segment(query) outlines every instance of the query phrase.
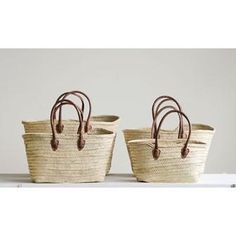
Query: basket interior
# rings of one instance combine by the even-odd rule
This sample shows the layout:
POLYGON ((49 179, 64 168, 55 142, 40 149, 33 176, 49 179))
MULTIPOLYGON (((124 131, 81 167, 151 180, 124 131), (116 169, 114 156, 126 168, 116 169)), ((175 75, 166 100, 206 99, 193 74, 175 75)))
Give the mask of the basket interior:
POLYGON ((91 121, 100 122, 114 122, 120 119, 119 118, 118 116, 108 115, 102 115, 100 116, 93 116, 91 117, 91 121))
POLYGON ((192 127, 193 130, 209 130, 213 131, 214 129, 214 128, 208 125, 198 124, 193 124, 192 127))
POLYGON ((105 129, 99 128, 94 128, 96 129, 92 129, 92 130, 88 132, 88 135, 100 135, 113 134, 113 132, 105 129))
MULTIPOLYGON (((119 120, 119 117, 118 116, 110 115, 102 115, 98 116, 92 116, 90 119, 91 121, 96 122, 115 122, 119 120)), ((41 123, 50 123, 50 120, 38 120, 36 121, 22 121, 22 123, 23 125, 28 124, 32 124, 36 123, 34 124, 41 123)), ((62 124, 64 121, 64 123, 73 121, 74 122, 78 122, 79 124, 79 120, 73 119, 67 119, 63 120, 62 118, 62 124)), ((84 121, 85 123, 85 120, 84 121)))

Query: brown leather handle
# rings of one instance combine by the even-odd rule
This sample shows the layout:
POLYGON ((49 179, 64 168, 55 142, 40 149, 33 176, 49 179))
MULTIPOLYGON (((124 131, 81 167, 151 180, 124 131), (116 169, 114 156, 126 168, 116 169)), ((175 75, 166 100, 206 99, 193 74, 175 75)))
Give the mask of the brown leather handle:
MULTIPOLYGON (((162 95, 164 96, 160 96, 154 100, 156 101, 153 102, 152 109, 152 117, 154 120, 156 113, 157 113, 159 109, 162 104, 168 101, 172 101, 177 105, 178 109, 178 110, 182 112, 182 109, 180 105, 176 99, 170 96, 162 95), (157 105, 156 109, 155 107, 158 101, 160 101, 158 105, 157 105), (159 100, 163 100, 161 101, 159 100)), ((184 138, 183 120, 182 115, 180 115, 180 116, 181 116, 179 123, 179 128, 180 126, 179 131, 178 138, 184 138)), ((156 133, 156 126, 154 129, 156 133)))
MULTIPOLYGON (((181 156, 183 159, 186 158, 189 152, 188 145, 190 139, 191 133, 191 124, 187 116, 182 112, 178 110, 170 110, 172 111, 168 111, 162 118, 159 124, 157 129, 157 133, 155 139, 155 144, 154 148, 152 152, 153 157, 156 161, 159 158, 161 151, 159 148, 158 143, 158 138, 157 138, 160 132, 161 126, 166 117, 173 113, 177 113, 181 115, 187 120, 189 127, 188 136, 184 145, 184 146, 181 151, 181 156)), ((156 126, 156 121, 155 119, 153 121, 153 125, 151 126, 156 126)))
MULTIPOLYGON (((70 103, 68 104, 73 104, 75 105, 71 100, 67 99, 62 99, 58 101, 54 104, 52 109, 55 109, 53 108, 57 107, 58 104, 66 104, 70 103)), ((82 122, 80 122, 79 129, 82 129, 81 125, 82 126, 83 124, 83 113, 81 109, 76 105, 77 108, 78 109, 80 113, 79 112, 78 116, 81 115, 81 118, 82 122)), ((57 133, 63 133, 59 131, 59 128, 62 128, 63 130, 64 126, 62 123, 62 119, 61 122, 61 123, 56 124, 56 129, 57 133)), ((53 115, 53 120, 55 120, 56 114, 56 113, 55 111, 53 115)), ((61 107, 63 106, 59 106, 59 109, 63 108, 61 107)), ((56 112, 57 110, 58 110, 57 108, 56 112)))
POLYGON ((51 148, 52 146, 53 151, 56 151, 58 147, 59 143, 59 141, 56 137, 55 119, 54 118, 56 113, 58 109, 65 105, 69 105, 73 106, 76 110, 79 118, 79 122, 80 124, 78 128, 77 134, 79 134, 78 143, 77 141, 78 149, 81 150, 83 149, 85 145, 85 141, 83 138, 83 123, 82 112, 79 107, 69 100, 68 100, 65 99, 58 102, 57 103, 57 104, 52 107, 50 115, 50 121, 52 133, 51 148))
MULTIPOLYGON (((62 123, 62 114, 60 114, 60 120, 58 120, 58 123, 56 125, 56 129, 57 133, 61 133, 63 132, 64 126, 62 123)), ((71 100, 67 99, 62 99, 57 101, 56 100, 55 104, 54 104, 52 109, 62 102, 65 101, 68 103, 68 102, 72 102, 74 104, 71 100)), ((77 106, 81 114, 82 118, 83 121, 84 117, 83 119, 83 113, 81 109, 77 106)), ((53 120, 56 120, 56 112, 54 112, 53 116, 53 120)), ((63 113, 62 112, 62 106, 59 107, 59 112, 63 113)))
MULTIPOLYGON (((154 120, 157 121, 158 116, 165 110, 168 109, 177 110, 176 107, 169 105, 170 106, 165 106, 160 109, 156 111, 155 115, 154 120)), ((151 131, 151 137, 152 139, 156 138, 157 133, 157 122, 155 122, 156 124, 155 126, 152 126, 151 131)), ((179 122, 181 118, 181 117, 180 113, 179 115, 178 113, 179 117, 179 122)), ((181 127, 179 125, 179 131, 181 127)), ((158 139, 159 137, 159 136, 157 137, 158 139)))
MULTIPOLYGON (((88 102, 89 106, 87 120, 85 126, 85 131, 86 133, 93 128, 91 127, 90 123, 90 120, 92 107, 91 106, 91 102, 89 98, 84 92, 78 91, 69 91, 71 92, 66 92, 60 95, 58 98, 56 102, 61 101, 59 100, 67 98, 70 94, 71 95, 77 96, 81 100, 82 104, 81 110, 82 110, 84 114, 84 103, 83 99, 80 95, 84 96, 88 102)), ((63 126, 61 124, 61 107, 59 113, 58 131, 60 134, 63 130, 63 126)))
MULTIPOLYGON (((83 99, 79 94, 73 94, 80 99, 81 103, 81 109, 83 113, 84 111, 84 105, 85 107, 83 99)), ((55 103, 55 104, 60 100, 66 99, 67 96, 65 94, 64 96, 60 97, 62 96, 59 96, 55 103)), ((60 106, 59 111, 59 117, 61 117, 62 109, 60 106)), ((63 127, 61 131, 58 132, 61 133, 63 129, 63 127)), ((56 119, 56 116, 53 118, 56 119)), ((60 119, 59 120, 60 122, 60 119)))

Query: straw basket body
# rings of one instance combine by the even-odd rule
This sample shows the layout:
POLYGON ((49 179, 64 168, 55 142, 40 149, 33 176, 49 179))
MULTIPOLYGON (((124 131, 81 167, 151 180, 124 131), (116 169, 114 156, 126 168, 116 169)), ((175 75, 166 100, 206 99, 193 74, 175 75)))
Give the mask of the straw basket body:
POLYGON ((185 183, 197 182, 201 174, 204 170, 205 164, 207 157, 208 151, 205 144, 200 142, 194 141, 189 141, 188 147, 190 151, 187 157, 184 159, 181 158, 181 150, 186 140, 181 139, 173 140, 159 140, 159 147, 161 151, 160 156, 158 160, 154 160, 152 154, 153 143, 153 139, 144 139, 142 140, 134 140, 128 142, 128 146, 132 167, 134 174, 138 181, 150 182, 185 183))
MULTIPOLYGON (((109 115, 103 115, 99 116, 92 116, 90 119, 90 124, 92 125, 93 129, 100 128, 105 129, 109 131, 111 131, 115 133, 112 144, 112 151, 107 165, 106 172, 108 174, 110 170, 111 166, 112 159, 114 146, 115 145, 116 135, 117 130, 120 120, 121 119, 117 116, 109 115)), ((23 121, 22 124, 24 125, 25 133, 51 133, 51 131, 50 120, 44 120, 40 121, 23 121)), ((64 126, 63 134, 74 134, 77 129, 78 129, 79 121, 77 120, 63 120, 62 122, 64 126)))
MULTIPOLYGON (((215 129, 210 126, 202 124, 192 124, 192 132, 190 140, 199 141, 199 142, 203 142, 207 145, 204 146, 206 150, 207 154, 208 153, 215 131, 215 129)), ((128 143, 131 141, 146 139, 150 139, 151 135, 151 129, 149 128, 143 128, 141 129, 129 129, 123 130, 125 140, 130 159, 131 164, 133 172, 135 176, 135 171, 133 168, 132 161, 133 155, 131 155, 130 150, 128 143)), ((176 130, 161 130, 160 133, 160 138, 164 140, 175 140, 178 134, 178 128, 174 129, 176 130)), ((184 125, 184 130, 188 132, 188 127, 184 125)))
POLYGON ((95 129, 89 134, 84 134, 85 144, 85 148, 80 151, 78 149, 77 143, 78 139, 78 135, 70 134, 58 134, 59 145, 57 150, 53 151, 50 144, 52 137, 51 133, 27 133, 23 135, 26 151, 29 169, 31 177, 34 182, 47 182, 56 183, 69 182, 73 183, 86 182, 94 182, 103 181, 106 174, 106 171, 112 151, 115 134, 113 132, 101 129, 95 129))

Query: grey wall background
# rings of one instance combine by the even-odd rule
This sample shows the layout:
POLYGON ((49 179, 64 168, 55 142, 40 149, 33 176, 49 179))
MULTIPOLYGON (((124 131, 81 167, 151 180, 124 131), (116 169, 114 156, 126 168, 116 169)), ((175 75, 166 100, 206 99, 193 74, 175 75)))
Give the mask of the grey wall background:
MULTIPOLYGON (((92 98, 93 106, 93 114, 119 114, 122 119, 115 149, 112 167, 112 172, 130 172, 131 170, 127 153, 121 130, 127 128, 148 127, 151 123, 151 104, 156 97, 164 94, 174 96, 178 99, 193 123, 209 123, 217 129, 210 152, 205 172, 214 173, 236 173, 235 141, 236 125, 236 50, 207 50, 203 49, 187 50, 158 49, 152 50, 119 49, 113 50, 78 49, 62 50, 42 50, 6 49, 0 51, 0 104, 1 108, 0 123, 0 173, 28 172, 26 157, 22 138, 23 128, 20 120, 35 120, 48 118, 51 107, 58 95, 64 91, 78 89, 86 92, 92 98)), ((66 110, 65 118, 74 118, 75 114, 70 109, 66 110)), ((173 118, 169 122, 168 128, 174 128, 177 124, 177 119, 173 118)))

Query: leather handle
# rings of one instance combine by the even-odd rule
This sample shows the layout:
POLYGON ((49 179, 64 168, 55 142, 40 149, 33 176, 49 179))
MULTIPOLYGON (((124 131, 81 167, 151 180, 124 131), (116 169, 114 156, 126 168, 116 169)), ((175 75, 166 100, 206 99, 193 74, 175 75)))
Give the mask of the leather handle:
MULTIPOLYGON (((180 105, 176 99, 170 96, 162 95, 164 96, 160 96, 154 100, 156 101, 153 102, 152 109, 152 117, 154 120, 156 113, 157 113, 159 109, 162 104, 168 101, 172 101, 173 102, 177 105, 178 109, 178 110, 182 112, 182 109, 180 105), (156 108, 156 105, 159 100, 160 102, 158 104, 156 108), (161 99, 163 101, 160 101, 161 99)), ((179 123, 179 128, 180 126, 179 131, 178 138, 184 138, 183 120, 183 119, 182 115, 180 115, 181 117, 179 123)), ((154 129, 156 133, 156 126, 154 129)))
POLYGON ((65 105, 70 105, 74 107, 77 112, 80 124, 77 131, 77 134, 79 134, 78 143, 77 141, 78 149, 81 150, 83 149, 85 145, 85 141, 83 137, 83 123, 82 112, 79 107, 69 100, 68 100, 65 99, 58 102, 57 103, 57 104, 52 107, 50 115, 50 122, 52 133, 51 146, 53 151, 56 151, 58 147, 59 143, 59 141, 56 137, 55 119, 54 118, 58 109, 65 105))
MULTIPOLYGON (((76 107, 76 108, 80 122, 79 127, 78 129, 81 130, 83 129, 83 113, 81 109, 70 100, 68 99, 62 99, 64 100, 60 100, 54 104, 52 109, 57 108, 55 112, 54 112, 52 116, 53 118, 54 123, 56 119, 55 120, 57 110, 62 108, 62 105, 71 104, 71 105, 75 105, 76 107), (62 104, 61 106, 58 105, 62 104), (78 112, 79 110, 79 114, 78 112), (81 115, 81 119, 80 117, 81 115), (58 109, 57 107, 58 106, 58 109)), ((60 132, 58 132, 58 127, 59 123, 57 124, 55 125, 57 126, 55 126, 58 133, 62 133, 60 132)), ((61 123, 62 128, 64 128, 64 125, 61 123)))
MULTIPOLYGON (((62 133, 64 128, 64 125, 62 123, 62 106, 59 107, 59 112, 61 112, 60 116, 60 120, 59 118, 57 125, 56 123, 56 129, 57 133, 62 133)), ((55 104, 54 104, 52 109, 57 106, 57 105, 62 103, 64 101, 68 103, 68 102, 72 102, 74 104, 71 100, 67 99, 61 99, 57 101, 56 100, 55 104)), ((82 117, 82 121, 84 120, 83 113, 81 109, 77 106, 80 112, 82 117)), ((53 120, 56 120, 56 112, 54 112, 53 116, 53 120)))
MULTIPOLYGON (((59 110, 59 115, 58 122, 57 127, 56 125, 57 131, 58 133, 62 133, 63 131, 64 126, 62 124, 62 107, 60 107, 59 110)), ((84 112, 84 106, 85 108, 83 98, 78 94, 73 94, 80 99, 81 103, 81 110, 83 114, 84 112)), ((66 99, 67 96, 64 96, 61 98, 60 99, 61 95, 56 101, 54 105, 56 105, 58 101, 65 99, 66 99)), ((55 113, 53 119, 56 119, 56 116, 55 113)))
MULTIPOLYGON (((157 121, 158 116, 165 110, 168 109, 177 110, 176 107, 169 105, 170 106, 165 106, 158 110, 156 110, 154 120, 157 121)), ((155 126, 152 126, 151 131, 151 137, 153 140, 156 136, 157 135, 157 122, 154 123, 156 124, 155 126)), ((178 114, 179 118, 179 122, 181 120, 181 116, 182 115, 178 114)), ((179 131, 181 127, 179 125, 179 131)), ((158 136, 156 137, 158 138, 160 137, 158 136)))
MULTIPOLYGON (((170 111, 169 111, 164 115, 160 121, 159 125, 158 126, 156 135, 155 140, 155 144, 154 148, 152 152, 153 157, 156 161, 159 158, 161 151, 159 148, 158 143, 158 136, 160 132, 161 126, 166 117, 173 113, 177 113, 181 115, 187 120, 189 127, 188 136, 184 145, 184 146, 181 151, 181 156, 183 159, 186 158, 189 152, 188 145, 190 139, 191 133, 191 124, 187 116, 182 112, 178 110, 172 110, 170 111)), ((155 119, 153 121, 153 125, 151 126, 156 126, 156 121, 155 119)))
MULTIPOLYGON (((87 99, 89 107, 88 112, 87 120, 85 126, 85 133, 86 133, 93 128, 91 127, 90 123, 90 120, 92 108, 90 99, 89 98, 84 92, 78 91, 69 91, 71 92, 66 92, 60 95, 57 100, 56 102, 61 101, 59 100, 67 98, 69 95, 73 95, 81 99, 82 105, 81 109, 84 114, 84 103, 83 98, 79 95, 81 95, 87 99)), ((61 124, 61 107, 59 113, 58 131, 61 133, 63 130, 63 128, 61 124)))

